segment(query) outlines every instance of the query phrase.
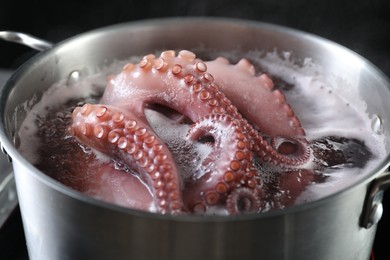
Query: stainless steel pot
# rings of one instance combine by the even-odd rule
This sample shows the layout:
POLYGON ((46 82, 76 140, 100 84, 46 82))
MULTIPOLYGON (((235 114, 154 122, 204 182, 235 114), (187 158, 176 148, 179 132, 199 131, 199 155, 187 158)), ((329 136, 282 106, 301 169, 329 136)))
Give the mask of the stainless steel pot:
MULTIPOLYGON (((24 64, 10 79, 2 92, 0 105, 1 119, 1 142, 8 155, 12 158, 19 200, 30 258, 35 259, 221 259, 315 259, 319 260, 348 259, 369 259, 378 222, 382 211, 381 203, 383 192, 390 184, 390 175, 386 170, 390 161, 389 155, 361 180, 338 192, 319 200, 282 210, 261 214, 229 217, 215 216, 165 216, 123 208, 90 198, 67 187, 50 178, 30 164, 15 148, 16 132, 26 115, 21 109, 15 109, 35 95, 39 96, 53 83, 78 71, 95 71, 115 60, 122 60, 132 55, 149 53, 159 49, 192 49, 201 47, 227 51, 239 48, 244 51, 258 49, 267 51, 280 50, 291 51, 294 59, 300 60, 310 57, 325 68, 328 73, 336 73, 353 82, 367 103, 369 113, 380 118, 386 137, 390 141, 390 82, 377 68, 363 58, 345 48, 327 40, 305 33, 282 27, 258 22, 230 19, 204 18, 172 18, 126 23, 100 29, 77 36, 51 47, 44 44, 43 51, 24 64)), ((19 35, 10 39, 20 41, 19 35)))

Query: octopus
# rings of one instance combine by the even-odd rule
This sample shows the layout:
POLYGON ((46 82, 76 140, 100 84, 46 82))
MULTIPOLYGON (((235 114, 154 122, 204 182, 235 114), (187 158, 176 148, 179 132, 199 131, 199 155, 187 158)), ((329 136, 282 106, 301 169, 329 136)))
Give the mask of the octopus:
MULTIPOLYGON (((311 167, 316 152, 306 139, 304 130, 282 91, 274 87, 274 81, 266 74, 257 74, 255 67, 245 58, 234 64, 222 57, 205 62, 189 50, 174 51, 169 49, 158 56, 150 54, 142 58, 138 64, 128 63, 120 73, 109 77, 103 94, 98 103, 86 103, 74 108, 68 131, 81 145, 105 155, 131 173, 131 179, 118 180, 127 183, 126 196, 141 197, 133 206, 140 209, 149 210, 148 203, 152 203, 156 212, 163 214, 203 214, 219 207, 230 214, 258 213, 266 210, 269 200, 275 204, 288 205, 311 183, 317 178, 311 167), (185 130, 181 141, 181 150, 165 140, 153 125, 147 115, 148 110, 163 116, 163 121, 185 130), (264 180, 264 171, 271 173, 273 182, 287 193, 277 199, 269 197, 269 180, 264 180), (151 195, 141 189, 139 183, 144 183, 151 195), (207 149, 202 153, 192 148, 200 146, 207 149)), ((91 163, 96 178, 103 180, 100 174, 104 171, 114 175, 118 168, 91 163)))

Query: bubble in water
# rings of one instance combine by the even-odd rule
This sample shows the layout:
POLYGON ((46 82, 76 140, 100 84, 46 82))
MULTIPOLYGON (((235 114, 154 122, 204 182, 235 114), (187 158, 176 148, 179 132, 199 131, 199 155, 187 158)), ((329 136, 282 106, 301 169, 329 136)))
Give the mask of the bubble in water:
POLYGON ((381 134, 383 130, 383 124, 381 118, 377 115, 375 114, 373 118, 372 119, 371 123, 371 127, 374 133, 379 134, 381 134))
POLYGON ((78 82, 79 82, 79 81, 81 77, 81 73, 79 71, 75 70, 76 71, 72 71, 69 75, 66 83, 67 86, 70 86, 78 82))

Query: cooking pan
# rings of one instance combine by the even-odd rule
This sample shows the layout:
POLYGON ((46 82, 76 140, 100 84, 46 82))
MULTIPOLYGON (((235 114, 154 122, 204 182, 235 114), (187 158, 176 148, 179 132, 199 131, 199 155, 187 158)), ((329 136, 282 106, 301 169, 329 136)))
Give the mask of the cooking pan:
POLYGON ((203 216, 189 215, 179 216, 163 215, 125 208, 94 199, 78 192, 56 181, 37 169, 18 152, 17 131, 26 116, 25 110, 19 108, 23 105, 33 106, 32 100, 38 101, 45 90, 61 79, 87 71, 97 71, 115 61, 164 49, 206 49, 224 51, 240 50, 287 51, 292 53, 292 59, 299 61, 309 58, 321 65, 326 73, 340 75, 356 87, 367 105, 367 111, 380 126, 386 138, 386 150, 389 151, 390 127, 390 83, 387 77, 376 67, 359 55, 331 41, 303 32, 271 24, 245 20, 200 17, 196 18, 176 18, 147 20, 114 25, 78 35, 54 45, 27 35, 0 31, 0 38, 25 44, 41 51, 18 69, 12 76, 2 91, 0 106, 0 135, 2 148, 12 161, 21 212, 30 259, 225 259, 315 259, 319 260, 340 259, 369 259, 376 231, 383 209, 381 202, 383 193, 390 186, 390 175, 386 170, 390 161, 388 153, 371 171, 341 190, 320 199, 279 210, 262 213, 233 216, 203 216))

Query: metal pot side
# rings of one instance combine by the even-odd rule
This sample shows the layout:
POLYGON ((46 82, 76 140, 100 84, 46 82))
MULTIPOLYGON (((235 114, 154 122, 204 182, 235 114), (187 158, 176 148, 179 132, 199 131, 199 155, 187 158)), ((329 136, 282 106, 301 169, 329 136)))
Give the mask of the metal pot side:
POLYGON ((115 60, 121 60, 136 54, 143 54, 164 49, 196 49, 201 48, 223 50, 276 50, 290 51, 297 60, 310 57, 326 68, 329 73, 343 74, 347 79, 355 82, 367 103, 369 112, 381 116, 387 138, 390 121, 386 112, 390 110, 390 83, 382 73, 363 58, 339 45, 318 37, 286 28, 262 23, 241 20, 217 18, 173 18, 158 20, 151 20, 122 24, 104 28, 80 35, 58 44, 54 48, 37 55, 18 70, 6 85, 1 97, 1 143, 13 161, 13 166, 30 258, 35 259, 229 259, 368 259, 371 251, 376 230, 375 224, 369 228, 361 228, 361 217, 368 188, 372 180, 383 174, 389 162, 388 158, 364 179, 342 191, 317 201, 292 207, 288 209, 263 214, 232 217, 164 216, 122 208, 89 198, 62 185, 37 170, 18 153, 14 146, 15 133, 25 116, 23 110, 15 114, 15 108, 35 95, 39 95, 53 83, 75 71, 95 71, 115 60))

